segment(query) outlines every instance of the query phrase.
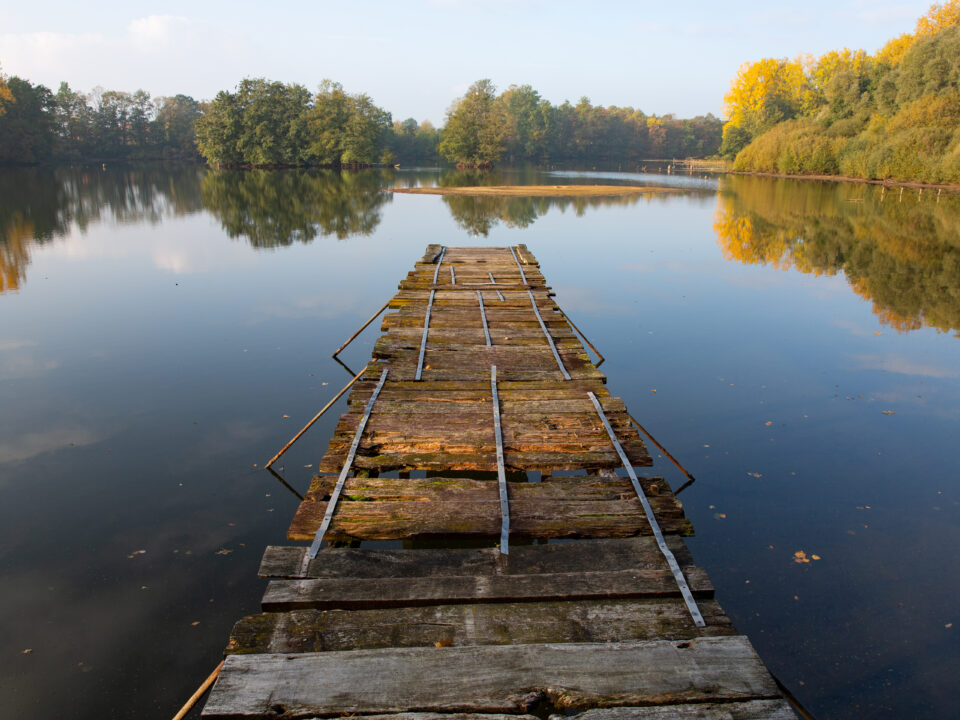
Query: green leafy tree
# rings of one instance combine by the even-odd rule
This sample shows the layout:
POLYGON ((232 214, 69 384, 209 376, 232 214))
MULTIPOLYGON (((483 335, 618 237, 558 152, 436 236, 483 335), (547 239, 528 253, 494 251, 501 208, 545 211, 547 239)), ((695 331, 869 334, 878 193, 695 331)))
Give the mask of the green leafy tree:
POLYGON ((497 163, 503 152, 506 133, 505 120, 502 104, 497 102, 494 86, 490 80, 485 79, 474 82, 463 97, 456 100, 447 113, 447 120, 438 149, 442 155, 452 161, 466 165, 487 166, 497 163))
POLYGON ((49 89, 41 85, 32 85, 29 81, 14 76, 5 81, 13 100, 3 102, 4 111, 0 118, 0 163, 19 164, 33 164, 47 160, 51 157, 55 140, 53 118, 53 97, 49 89))

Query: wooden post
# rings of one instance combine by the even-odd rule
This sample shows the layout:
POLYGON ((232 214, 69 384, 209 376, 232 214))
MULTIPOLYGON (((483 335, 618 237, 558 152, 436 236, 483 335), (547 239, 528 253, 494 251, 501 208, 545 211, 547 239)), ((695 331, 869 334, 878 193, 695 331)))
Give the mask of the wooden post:
POLYGON ((605 360, 604 356, 602 356, 592 343, 586 337, 566 314, 558 305, 558 309, 560 313, 566 320, 574 331, 583 339, 590 348, 595 353, 599 360, 594 367, 599 367, 605 360))
POLYGON ((338 392, 336 396, 332 399, 273 457, 263 466, 267 469, 287 451, 330 407, 360 378, 366 371, 366 367, 355 375, 351 381, 338 392))
POLYGON ((223 667, 225 662, 225 657, 216 668, 200 686, 181 709, 174 717, 173 720, 182 720, 189 712, 200 698, 202 697, 215 681, 223 667))
POLYGON ((389 300, 371 317, 346 341, 332 354, 332 357, 336 358, 339 353, 344 349, 374 320, 388 307, 391 301, 389 300))
POLYGON ((667 458, 669 458, 689 479, 689 483, 685 484, 684 487, 695 482, 694 476, 690 473, 641 425, 633 416, 628 414, 628 416, 635 426, 655 444, 657 448, 661 450, 667 458))

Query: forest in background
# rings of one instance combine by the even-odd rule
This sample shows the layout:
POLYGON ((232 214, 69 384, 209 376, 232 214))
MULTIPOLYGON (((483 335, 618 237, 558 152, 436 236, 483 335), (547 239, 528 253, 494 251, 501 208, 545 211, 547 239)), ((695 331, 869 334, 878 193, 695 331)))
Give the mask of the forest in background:
POLYGON ((57 93, 18 77, 0 75, 0 164, 23 165, 48 163, 159 160, 195 161, 203 159, 215 166, 237 167, 332 166, 381 163, 432 164, 445 160, 470 166, 488 166, 498 162, 569 163, 630 162, 653 158, 704 157, 718 152, 723 123, 712 114, 684 120, 671 115, 647 115, 638 109, 595 106, 586 97, 554 106, 529 85, 512 86, 498 95, 490 80, 480 80, 450 106, 443 128, 411 118, 396 122, 366 94, 348 94, 340 84, 325 79, 314 94, 304 86, 257 78, 243 79, 233 91, 220 91, 212 101, 198 101, 186 95, 154 98, 141 89, 133 93, 98 88, 85 96, 62 83, 57 93))
POLYGON ((794 60, 767 58, 742 66, 725 98, 726 121, 720 153, 734 160, 734 170, 798 174, 837 175, 870 179, 951 183, 960 183, 960 0, 936 4, 918 21, 914 32, 897 36, 873 55, 861 50, 831 51, 818 58, 801 57, 794 60))

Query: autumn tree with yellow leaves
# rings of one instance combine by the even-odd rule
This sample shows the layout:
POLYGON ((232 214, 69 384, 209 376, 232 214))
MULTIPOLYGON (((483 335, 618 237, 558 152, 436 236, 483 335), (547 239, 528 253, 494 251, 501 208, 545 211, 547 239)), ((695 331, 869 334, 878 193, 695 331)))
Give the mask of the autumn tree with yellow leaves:
POLYGON ((6 81, 6 77, 2 71, 2 67, 0 67, 0 116, 6 111, 6 105, 14 101, 14 97, 6 81))
POLYGON ((819 58, 767 59, 742 65, 725 98, 726 120, 720 154, 734 159, 738 170, 807 174, 836 174, 879 179, 920 180, 930 182, 960 182, 960 130, 956 129, 960 111, 960 0, 935 5, 918 21, 914 33, 897 36, 872 56, 862 50, 843 49, 826 53, 819 58))

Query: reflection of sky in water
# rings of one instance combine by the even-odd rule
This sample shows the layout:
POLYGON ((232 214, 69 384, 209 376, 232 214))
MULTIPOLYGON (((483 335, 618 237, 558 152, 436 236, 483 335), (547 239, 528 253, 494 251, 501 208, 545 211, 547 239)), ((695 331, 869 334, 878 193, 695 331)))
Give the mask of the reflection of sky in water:
POLYGON ((569 178, 588 179, 592 181, 614 181, 618 184, 658 185, 683 188, 716 190, 718 186, 717 176, 704 173, 690 172, 674 167, 670 173, 666 173, 666 165, 650 163, 651 167, 656 166, 661 168, 662 172, 633 172, 577 171, 573 170, 563 171, 551 171, 546 175, 563 178, 569 178))
MULTIPOLYGON (((0 664, 0 678, 13 716, 169 717, 214 665, 237 617, 258 611, 263 584, 254 577, 265 544, 281 544, 297 499, 253 464, 261 464, 350 378, 328 355, 390 295, 428 243, 495 245, 526 243, 539 260, 560 304, 604 354, 611 390, 699 479, 681 496, 698 533, 689 545, 718 588, 718 599, 777 674, 820 717, 944 717, 954 711, 950 673, 957 652, 951 629, 958 585, 958 486, 953 448, 960 431, 960 341, 931 327, 898 334, 844 277, 772 268, 768 208, 744 191, 735 204, 702 194, 588 208, 582 216, 553 206, 525 229, 497 223, 485 238, 468 236, 441 197, 399 196, 376 207, 381 219, 369 233, 338 240, 334 234, 266 251, 223 232, 223 220, 244 209, 224 201, 215 212, 200 211, 185 190, 177 213, 160 221, 90 222, 82 233, 70 223, 51 243, 27 243, 30 259, 18 291, 0 295, 0 552, 5 591, 0 597, 10 651, 0 664), (725 261, 714 227, 719 207, 754 218, 755 241, 761 263, 725 261), (805 565, 791 561, 799 549, 823 558, 805 565)), ((302 491, 337 421, 332 412, 285 456, 283 474, 302 491)), ((349 366, 362 366, 377 335, 376 324, 342 356, 349 366)), ((656 469, 677 487, 682 476, 659 459, 656 469)))

